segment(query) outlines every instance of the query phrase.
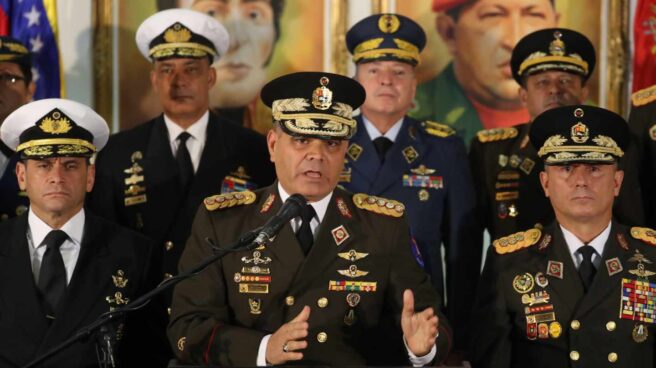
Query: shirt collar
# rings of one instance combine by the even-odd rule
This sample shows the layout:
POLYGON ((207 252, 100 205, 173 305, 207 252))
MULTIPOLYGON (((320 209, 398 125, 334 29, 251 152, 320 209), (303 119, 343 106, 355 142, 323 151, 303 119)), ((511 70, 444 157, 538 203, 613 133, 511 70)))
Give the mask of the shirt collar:
MULTIPOLYGON (((85 213, 84 209, 82 209, 64 224, 60 229, 66 233, 70 241, 77 245, 81 244, 83 234, 85 219, 85 213)), ((43 241, 50 231, 54 230, 34 213, 30 208, 28 215, 29 230, 31 234, 31 238, 35 249, 41 246, 43 241)))
MULTIPOLYGON (((314 209, 317 215, 320 224, 322 222, 326 212, 332 196, 333 192, 331 192, 322 199, 318 201, 309 203, 314 209)), ((290 195, 285 191, 280 182, 278 182, 278 191, 280 195, 281 201, 284 203, 290 195)))
POLYGON ((391 128, 384 134, 383 134, 376 128, 372 122, 367 119, 363 114, 362 119, 366 130, 369 136, 372 141, 378 137, 383 136, 389 139, 393 142, 395 141, 401 129, 404 118, 402 117, 400 120, 393 124, 391 128))
MULTIPOLYGON (((580 247, 584 245, 582 241, 572 233, 559 224, 562 231, 570 253, 574 259, 578 259, 577 254, 579 253, 576 253, 580 247)), ((598 236, 588 243, 588 245, 593 247, 600 258, 603 253, 604 246, 608 239, 610 235, 611 225, 610 221, 608 225, 598 236)))
POLYGON ((169 135, 169 140, 171 144, 177 144, 177 139, 180 133, 184 131, 188 132, 193 138, 201 142, 205 142, 206 132, 208 124, 209 118, 209 109, 200 119, 189 126, 186 130, 181 127, 170 119, 165 113, 164 116, 164 121, 168 131, 169 135))

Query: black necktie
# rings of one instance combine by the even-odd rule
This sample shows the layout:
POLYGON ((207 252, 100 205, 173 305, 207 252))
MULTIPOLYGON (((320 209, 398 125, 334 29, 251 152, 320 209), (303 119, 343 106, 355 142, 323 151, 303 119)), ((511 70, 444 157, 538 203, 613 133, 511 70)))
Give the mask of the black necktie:
POLYGON ((53 316, 57 306, 66 289, 66 269, 59 249, 62 244, 68 237, 65 232, 58 230, 52 230, 45 238, 43 243, 47 247, 41 263, 38 282, 38 288, 43 298, 43 302, 48 314, 53 316))
POLYGON ((302 222, 300 227, 296 234, 298 240, 301 246, 301 248, 304 254, 307 255, 313 243, 314 239, 310 223, 313 218, 315 217, 316 213, 314 209, 311 205, 307 204, 301 211, 301 218, 302 222))
POLYGON ((392 145, 393 143, 391 140, 383 136, 381 136, 373 140, 373 143, 375 147, 379 157, 381 163, 385 162, 385 155, 386 153, 392 145))
POLYGON ((183 189, 186 189, 194 174, 193 166, 190 154, 186 144, 187 140, 192 136, 187 132, 181 132, 178 137, 179 145, 176 156, 176 160, 178 164, 180 172, 180 178, 183 189))
POLYGON ((582 261, 579 267, 579 274, 583 283, 585 291, 587 292, 595 276, 596 270, 592 262, 592 257, 595 252, 594 247, 587 245, 585 245, 580 247, 577 251, 582 257, 582 261))

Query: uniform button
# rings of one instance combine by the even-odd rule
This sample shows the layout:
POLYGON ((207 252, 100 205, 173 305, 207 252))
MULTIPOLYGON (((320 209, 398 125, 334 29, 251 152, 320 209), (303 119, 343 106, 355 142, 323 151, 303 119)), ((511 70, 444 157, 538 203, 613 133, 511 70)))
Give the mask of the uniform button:
POLYGON ((165 247, 166 251, 170 251, 174 246, 174 243, 171 241, 166 241, 165 243, 165 247))
POLYGON ((317 341, 320 343, 325 343, 328 337, 326 333, 324 332, 319 332, 317 336, 317 341))
POLYGON ((570 324, 570 327, 574 330, 578 330, 580 327, 580 322, 577 320, 572 320, 570 324))
POLYGON ((615 363, 618 359, 618 354, 614 352, 611 352, 608 356, 608 361, 612 363, 615 363))
POLYGON ((172 274, 168 273, 165 273, 164 276, 164 280, 165 280, 169 279, 173 277, 172 274))
POLYGON ((295 300, 293 296, 287 296, 285 300, 286 305, 289 306, 293 306, 295 302, 295 300))
POLYGON ((170 307, 168 307, 167 310, 168 315, 170 316, 171 315, 171 311, 172 311, 170 307))
POLYGON ((606 323, 606 328, 607 330, 612 332, 613 331, 616 329, 616 323, 614 321, 610 321, 606 323))
POLYGON ((569 355, 571 360, 574 361, 578 361, 580 357, 580 355, 578 351, 571 351, 569 355))
POLYGON ((323 297, 319 299, 318 298, 317 305, 321 308, 325 308, 328 304, 328 299, 324 297, 323 297))

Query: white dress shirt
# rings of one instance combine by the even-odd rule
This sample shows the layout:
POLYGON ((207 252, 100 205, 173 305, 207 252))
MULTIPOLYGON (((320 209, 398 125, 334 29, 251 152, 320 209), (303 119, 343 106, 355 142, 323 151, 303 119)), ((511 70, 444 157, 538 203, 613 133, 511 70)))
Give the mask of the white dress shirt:
MULTIPOLYGON (((592 257, 592 262, 597 270, 600 267, 604 246, 610 235, 611 226, 611 222, 609 222, 608 226, 594 239, 587 244, 593 247, 595 251, 592 257)), ((582 256, 578 251, 580 247, 584 245, 584 243, 572 233, 560 225, 562 231, 575 267, 578 269, 582 261, 582 256)))
POLYGON ((194 172, 197 172, 198 168, 206 141, 207 129, 209 118, 209 111, 207 111, 200 119, 191 125, 185 130, 174 122, 164 114, 164 120, 169 136, 169 141, 174 158, 178 150, 179 143, 178 136, 185 131, 192 136, 186 141, 186 145, 191 157, 194 172))
POLYGON ((363 122, 366 130, 369 136, 372 141, 378 137, 383 136, 389 139, 394 143, 401 129, 404 118, 401 118, 400 120, 393 124, 391 128, 384 134, 383 134, 376 128, 372 122, 367 119, 363 114, 362 116, 363 122))
MULTIPOLYGON (((59 229, 63 231, 68 235, 68 239, 63 242, 60 249, 66 271, 66 281, 68 286, 71 279, 79 256, 83 234, 85 221, 85 212, 83 208, 59 229)), ((53 229, 38 217, 30 208, 28 215, 28 224, 27 239, 31 261, 32 269, 35 281, 38 284, 41 263, 46 250, 46 246, 43 242, 45 238, 53 229)))
MULTIPOLYGON (((316 238, 317 231, 320 224, 324 217, 331 199, 333 192, 331 192, 325 197, 318 201, 309 203, 314 208, 316 215, 310 223, 313 234, 316 238)), ((436 346, 434 345, 430 352, 427 355, 420 357, 415 356, 409 349, 406 343, 405 337, 403 337, 403 341, 408 353, 409 359, 414 367, 421 367, 431 362, 436 355, 436 346)), ((256 362, 257 366, 267 366, 266 357, 266 350, 271 334, 270 334, 263 337, 259 346, 257 358, 256 362)), ((302 220, 299 216, 289 221, 294 233, 300 228, 302 220)), ((290 196, 278 181, 278 191, 280 195, 280 199, 284 203, 290 196)), ((398 135, 398 128, 396 132, 398 135)))

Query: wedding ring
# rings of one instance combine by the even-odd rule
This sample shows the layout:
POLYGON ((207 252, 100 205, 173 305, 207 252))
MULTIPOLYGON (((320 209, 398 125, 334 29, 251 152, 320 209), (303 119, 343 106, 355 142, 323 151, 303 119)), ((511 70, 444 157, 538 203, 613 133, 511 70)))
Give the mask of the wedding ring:
POLYGON ((283 352, 287 353, 289 352, 289 348, 288 343, 287 341, 283 346, 282 348, 283 352))

